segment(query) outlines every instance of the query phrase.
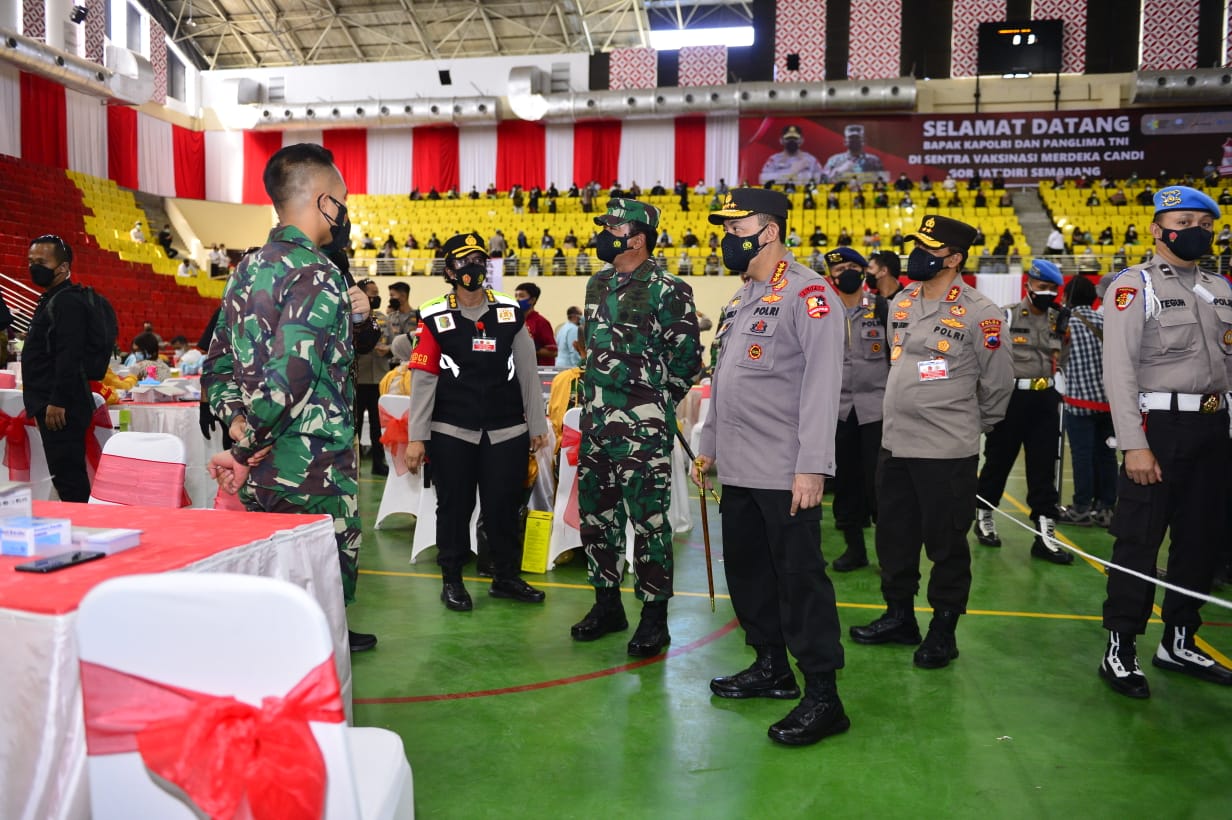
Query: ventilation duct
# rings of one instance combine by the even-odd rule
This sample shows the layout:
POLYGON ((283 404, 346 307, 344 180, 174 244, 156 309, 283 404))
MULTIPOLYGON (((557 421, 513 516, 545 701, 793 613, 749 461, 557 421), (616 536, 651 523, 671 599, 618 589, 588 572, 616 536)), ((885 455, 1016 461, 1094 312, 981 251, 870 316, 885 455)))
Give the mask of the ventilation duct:
POLYGON ((543 72, 533 67, 519 67, 511 71, 508 90, 509 106, 518 117, 527 120, 570 121, 593 119, 656 117, 698 114, 719 110, 745 114, 811 113, 823 111, 910 111, 915 109, 917 96, 916 81, 911 77, 870 81, 852 80, 810 84, 750 83, 731 85, 547 94, 543 72))
POLYGON ((381 101, 326 102, 307 104, 283 104, 246 107, 257 115, 253 130, 281 130, 321 127, 354 126, 359 127, 386 127, 416 125, 494 123, 497 119, 498 99, 491 97, 471 97, 381 101))
POLYGON ((107 82, 108 86, 119 99, 135 104, 143 104, 153 98, 155 81, 153 68, 150 61, 143 56, 125 48, 109 45, 105 51, 105 64, 112 73, 107 82))
POLYGON ((1197 69, 1182 71, 1141 71, 1136 73, 1132 103, 1137 104, 1186 103, 1203 103, 1217 105, 1225 105, 1232 101, 1232 68, 1197 69))
POLYGON ((0 29, 0 58, 12 63, 24 71, 46 77, 76 91, 94 96, 105 97, 115 96, 106 84, 111 72, 103 67, 47 45, 46 43, 28 38, 11 31, 0 29))

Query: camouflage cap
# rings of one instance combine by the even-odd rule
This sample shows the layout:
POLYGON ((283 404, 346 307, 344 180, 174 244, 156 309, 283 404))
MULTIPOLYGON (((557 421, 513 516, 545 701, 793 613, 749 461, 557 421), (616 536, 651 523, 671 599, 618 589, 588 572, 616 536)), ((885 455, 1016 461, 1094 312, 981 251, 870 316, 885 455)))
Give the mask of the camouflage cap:
POLYGON ((622 198, 613 198, 608 201, 606 213, 594 218, 594 224, 610 227, 634 221, 643 223, 657 229, 660 213, 659 209, 652 205, 634 199, 622 198))
POLYGON ((487 253, 485 242, 479 234, 474 232, 459 234, 448 239, 442 246, 442 251, 445 258, 452 258, 463 257, 475 252, 487 253))

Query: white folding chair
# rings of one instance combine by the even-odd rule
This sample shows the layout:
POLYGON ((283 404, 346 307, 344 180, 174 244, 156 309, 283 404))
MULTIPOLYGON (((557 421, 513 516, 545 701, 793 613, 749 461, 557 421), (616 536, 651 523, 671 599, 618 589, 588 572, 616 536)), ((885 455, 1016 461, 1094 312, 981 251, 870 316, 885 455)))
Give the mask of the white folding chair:
MULTIPOLYGON (((381 523, 389 516, 397 513, 418 514, 420 497, 423 492, 422 475, 415 475, 406 470, 401 454, 397 454, 390 447, 385 446, 386 460, 390 467, 390 473, 386 478, 375 526, 380 529, 381 523)), ((410 396, 385 394, 379 398, 379 407, 383 411, 382 422, 387 415, 405 425, 409 422, 410 396)), ((385 431, 386 424, 382 423, 382 435, 385 431)))
POLYGON ((164 433, 119 432, 114 434, 106 443, 97 473, 93 481, 89 503, 132 506, 181 507, 190 505, 184 489, 186 454, 184 443, 176 436, 164 433))
MULTIPOLYGON (((95 820, 147 817, 190 820, 199 816, 183 789, 151 772, 134 738, 157 715, 174 721, 183 703, 169 688, 191 693, 186 699, 211 703, 228 697, 261 711, 267 698, 284 699, 305 679, 324 681, 322 688, 336 685, 332 638, 322 609, 304 589, 277 579, 219 573, 171 573, 117 577, 95 587, 82 601, 76 621, 86 727, 91 811, 95 820)), ((317 709, 337 712, 337 720, 309 720, 307 724, 324 761, 326 778, 323 817, 329 820, 413 818, 413 779, 400 737, 385 729, 348 727, 342 715, 341 695, 334 694, 317 709)), ((194 748, 181 750, 186 766, 206 765, 194 748)), ((246 816, 243 801, 237 816, 246 816)))
MULTIPOLYGON (((30 465, 29 478, 33 500, 49 500, 55 487, 53 487, 40 432, 36 424, 31 423, 26 426, 30 452, 30 465)), ((15 389, 0 389, 0 411, 11 417, 15 418, 24 412, 23 391, 15 389)), ((0 438, 0 458, 5 453, 8 443, 0 438)), ((8 480, 7 471, 1 471, 0 480, 8 480)))

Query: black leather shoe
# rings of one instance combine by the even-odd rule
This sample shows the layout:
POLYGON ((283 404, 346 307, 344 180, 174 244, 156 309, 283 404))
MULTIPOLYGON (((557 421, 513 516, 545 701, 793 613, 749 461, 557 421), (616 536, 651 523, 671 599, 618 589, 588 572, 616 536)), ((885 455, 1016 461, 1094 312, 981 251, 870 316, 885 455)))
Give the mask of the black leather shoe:
POLYGON ((507 598, 526 603, 542 603, 545 599, 545 593, 533 587, 518 576, 508 578, 498 578, 493 581, 489 589, 489 596, 497 598, 507 598))
POLYGON ((360 633, 348 630, 349 644, 351 653, 366 651, 373 649, 377 644, 377 639, 374 634, 360 633))
MULTIPOLYGON (((578 641, 592 641, 611 633, 628 630, 628 622, 619 598, 619 590, 615 590, 616 594, 614 602, 609 598, 599 595, 595 604, 583 619, 571 627, 571 636, 578 641)), ((598 590, 601 594, 607 590, 598 590)))
POLYGON ((1185 627, 1166 627, 1163 640, 1152 658, 1152 665, 1162 669, 1180 672, 1205 681, 1227 686, 1232 685, 1232 670, 1219 663, 1196 646, 1191 630, 1185 627))
POLYGON ((740 699, 758 697, 777 699, 795 699, 801 696, 794 674, 789 669, 781 673, 772 669, 769 664, 759 659, 746 669, 734 675, 714 678, 710 683, 710 690, 719 697, 740 699))
POLYGON ((946 667, 949 662, 959 657, 955 634, 959 613, 951 611, 935 611, 926 636, 923 642, 913 655, 913 662, 917 667, 929 669, 946 667))
POLYGON ((908 645, 920 644, 921 634, 913 609, 909 606, 890 606, 884 614, 866 626, 855 626, 850 628, 849 632, 853 640, 858 643, 870 645, 888 643, 898 643, 908 645))
POLYGON ((639 624, 627 646, 627 654, 636 657, 651 657, 662 653, 671 640, 667 624, 667 602, 644 603, 639 624))
POLYGON ((857 552, 849 548, 844 554, 835 559, 830 566, 837 572, 848 572, 868 566, 869 562, 866 552, 862 550, 857 552))
POLYGON ((826 737, 846 731, 850 726, 850 721, 845 713, 833 681, 819 685, 806 677, 806 695, 787 716, 768 728, 768 737, 781 744, 793 746, 811 745, 826 737))
POLYGON ((471 597, 461 581, 455 582, 444 582, 440 598, 447 608, 454 611, 471 611, 473 607, 473 602, 471 597))
POLYGON ((1148 699, 1150 695, 1148 683, 1139 665, 1136 653, 1135 636, 1131 633, 1109 632, 1109 641, 1098 671, 1100 675, 1116 693, 1135 699, 1148 699))

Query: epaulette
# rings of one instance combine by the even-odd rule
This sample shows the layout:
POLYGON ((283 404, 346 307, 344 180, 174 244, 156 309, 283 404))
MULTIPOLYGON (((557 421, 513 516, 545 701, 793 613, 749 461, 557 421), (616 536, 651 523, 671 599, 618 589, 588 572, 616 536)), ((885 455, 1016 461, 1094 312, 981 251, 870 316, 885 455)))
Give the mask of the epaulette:
POLYGON ((492 301, 497 303, 514 306, 518 306, 518 302, 516 298, 506 293, 489 289, 492 301))

